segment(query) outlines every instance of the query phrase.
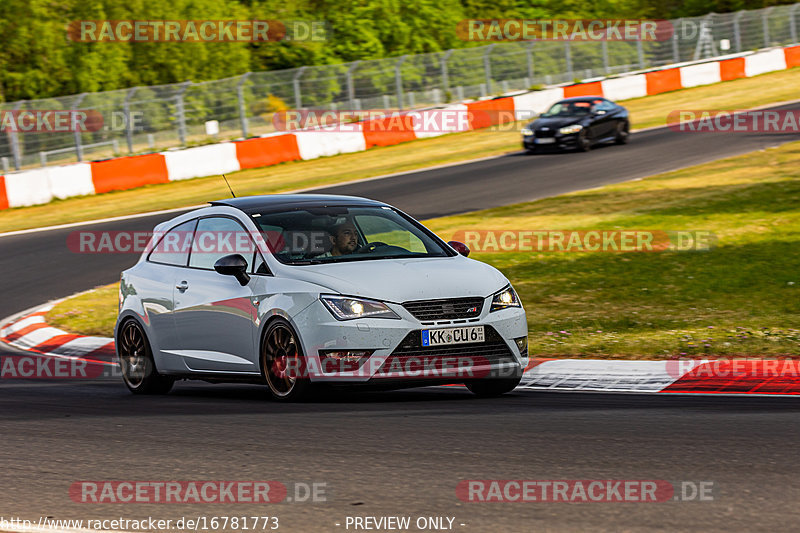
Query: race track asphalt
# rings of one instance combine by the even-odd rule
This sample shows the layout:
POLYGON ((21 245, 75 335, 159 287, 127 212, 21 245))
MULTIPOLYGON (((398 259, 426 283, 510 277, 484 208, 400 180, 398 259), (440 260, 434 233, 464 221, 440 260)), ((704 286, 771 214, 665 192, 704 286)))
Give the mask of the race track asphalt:
MULTIPOLYGON (((800 404, 794 399, 580 394, 518 392, 496 400, 478 400, 457 387, 376 393, 333 393, 305 404, 287 406, 271 403, 262 387, 180 383, 168 398, 131 397, 118 379, 88 381, 34 382, 4 380, 0 385, 0 516, 75 518, 156 517, 274 514, 280 516, 282 531, 343 531, 346 515, 455 516, 455 530, 467 532, 557 531, 713 531, 790 529, 800 518, 797 507, 800 471, 793 457, 800 432, 800 404), (328 503, 264 506, 134 505, 73 504, 68 495, 69 484, 79 480, 132 480, 270 479, 285 482, 325 482, 329 494, 328 503), (464 479, 655 479, 676 482, 714 481, 714 501, 653 503, 468 503, 457 500, 454 486, 464 479)), ((628 147, 606 146, 584 154, 524 155, 520 153, 472 163, 321 189, 328 193, 359 195, 386 201, 422 219, 520 202, 632 179, 778 145, 798 136, 751 134, 689 134, 657 129, 634 134, 628 147)), ((137 258, 129 255, 78 255, 65 246, 71 228, 0 237, 0 317, 116 279, 137 258)), ((147 231, 172 215, 154 215, 89 226, 95 231, 147 231)), ((0 347, 0 356, 14 353, 0 347)))

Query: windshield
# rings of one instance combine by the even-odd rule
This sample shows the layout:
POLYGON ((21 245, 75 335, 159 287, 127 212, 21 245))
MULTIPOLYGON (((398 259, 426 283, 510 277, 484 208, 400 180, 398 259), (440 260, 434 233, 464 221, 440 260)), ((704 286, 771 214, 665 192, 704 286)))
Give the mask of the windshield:
POLYGON ((280 212, 252 214, 275 257, 283 263, 293 265, 317 264, 350 261, 401 258, 430 257, 442 257, 453 255, 422 227, 389 207, 312 207, 280 212))
POLYGON ((555 104, 546 112, 541 117, 564 117, 585 116, 590 113, 592 106, 592 102, 588 101, 575 101, 571 102, 560 102, 555 104))

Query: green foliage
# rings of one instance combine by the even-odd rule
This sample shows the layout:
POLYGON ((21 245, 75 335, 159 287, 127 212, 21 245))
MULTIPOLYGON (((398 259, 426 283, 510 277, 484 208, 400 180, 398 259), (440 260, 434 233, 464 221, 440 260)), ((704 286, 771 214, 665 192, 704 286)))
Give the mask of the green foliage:
MULTIPOLYGON (((582 0, 351 0, 300 0, 288 3, 281 0, 75 0, 0 0, 0 101, 43 98, 148 85, 220 79, 248 72, 270 71, 308 65, 335 65, 350 61, 435 52, 455 48, 469 48, 483 44, 460 40, 456 34, 456 23, 467 18, 667 18, 753 9, 792 1, 782 0, 599 0, 589 3, 582 0), (83 20, 156 20, 246 19, 293 21, 325 21, 330 32, 328 40, 305 40, 253 43, 84 43, 69 41, 66 34, 67 22, 83 20)), ((480 84, 480 57, 465 60, 466 78, 452 80, 453 84, 480 84)), ((342 89, 333 81, 323 81, 316 95, 311 90, 309 103, 342 89)), ((542 53, 536 64, 542 66, 559 59, 542 53)), ((517 70, 525 67, 510 59, 506 68, 517 70)), ((385 89, 377 78, 368 82, 378 91, 385 89)), ((425 86, 425 75, 414 81, 412 73, 409 83, 425 86)))

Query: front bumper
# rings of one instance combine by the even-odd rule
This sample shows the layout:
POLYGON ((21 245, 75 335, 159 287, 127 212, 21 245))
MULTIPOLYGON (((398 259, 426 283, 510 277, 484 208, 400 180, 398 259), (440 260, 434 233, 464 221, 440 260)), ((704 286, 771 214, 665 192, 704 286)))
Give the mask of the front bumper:
POLYGON ((524 308, 511 308, 489 313, 490 303, 488 298, 480 315, 468 321, 448 320, 422 323, 400 304, 386 304, 402 318, 398 319, 365 318, 347 321, 337 321, 319 300, 294 318, 306 359, 307 375, 314 382, 360 384, 369 384, 410 381, 423 383, 440 381, 455 382, 486 377, 508 377, 519 374, 528 364, 527 349, 520 351, 514 339, 527 337, 527 323, 524 308), (486 339, 484 343, 425 347, 421 345, 421 330, 483 325, 486 339), (373 353, 355 370, 329 364, 319 352, 331 351, 368 350, 373 353))
POLYGON ((545 139, 553 139, 553 142, 546 143, 536 142, 542 140, 542 137, 536 137, 535 135, 523 136, 523 147, 527 150, 538 150, 542 151, 551 150, 568 150, 577 148, 578 133, 566 134, 566 135, 557 133, 555 136, 549 137, 545 137, 545 139))

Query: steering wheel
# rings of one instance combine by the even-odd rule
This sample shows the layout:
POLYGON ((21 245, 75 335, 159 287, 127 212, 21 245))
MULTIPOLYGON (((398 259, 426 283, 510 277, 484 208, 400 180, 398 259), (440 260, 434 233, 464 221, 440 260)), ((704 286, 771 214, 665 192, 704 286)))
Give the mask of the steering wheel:
POLYGON ((386 243, 378 241, 367 243, 367 244, 358 249, 355 253, 370 253, 374 251, 379 247, 384 246, 388 246, 386 243))

